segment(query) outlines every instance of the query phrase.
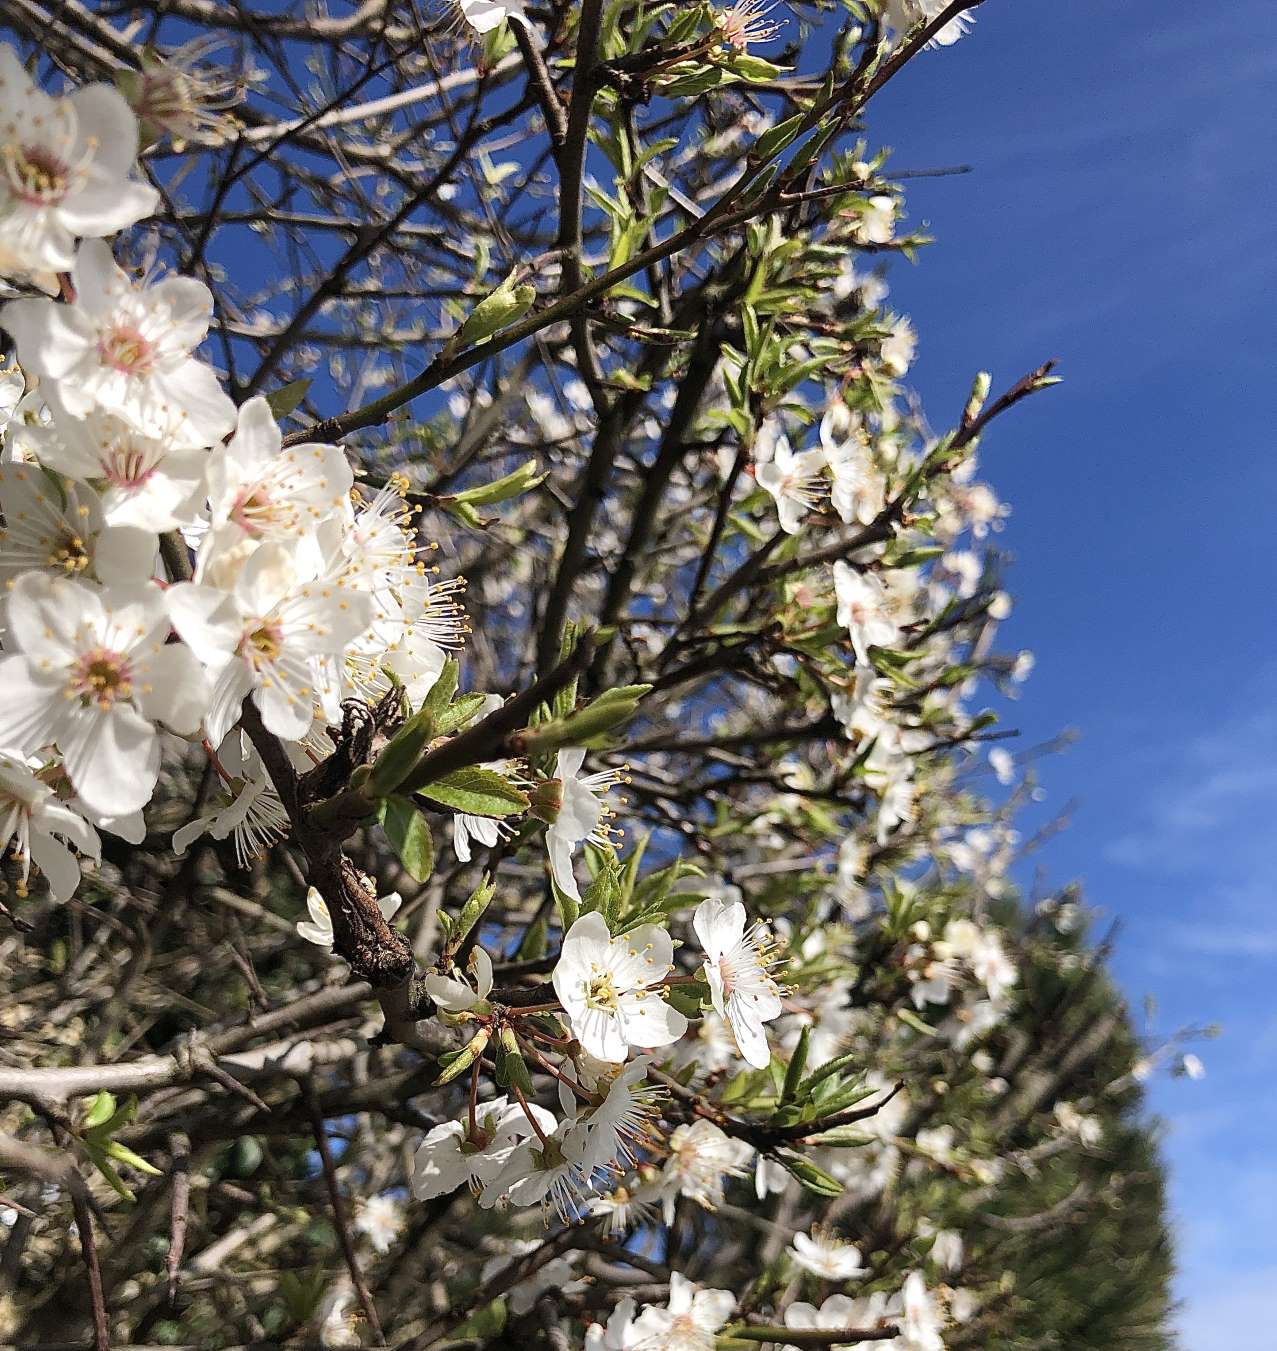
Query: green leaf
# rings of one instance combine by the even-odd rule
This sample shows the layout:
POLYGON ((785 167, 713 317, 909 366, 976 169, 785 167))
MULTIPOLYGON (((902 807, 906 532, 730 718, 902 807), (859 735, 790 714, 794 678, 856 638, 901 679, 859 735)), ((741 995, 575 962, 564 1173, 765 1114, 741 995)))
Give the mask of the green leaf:
POLYGON ((435 718, 431 708, 424 706, 403 724, 383 749, 372 766, 366 784, 368 795, 374 798, 382 798, 397 790, 411 772, 436 734, 435 718))
POLYGON ((579 905, 576 899, 565 893, 551 877, 551 885, 559 916, 561 930, 566 934, 578 917, 580 913, 579 905))
POLYGON ((661 92, 668 97, 691 97, 726 84, 735 82, 736 77, 716 66, 691 66, 687 73, 661 83, 661 92))
POLYGON ((835 1128, 827 1132, 816 1134, 810 1137, 813 1143, 823 1147, 842 1148, 862 1147, 875 1141, 877 1137, 848 1126, 835 1128))
POLYGON ((114 1191, 123 1199, 131 1203, 136 1201, 136 1195, 124 1182, 107 1158, 104 1147, 87 1141, 85 1146, 91 1161, 114 1191))
POLYGON ((474 487, 452 495, 450 500, 475 507, 492 505, 522 494, 537 486, 548 476, 544 473, 539 473, 536 459, 529 459, 514 471, 487 484, 474 487))
POLYGON ((454 696, 459 685, 460 667, 456 659, 449 657, 445 661, 441 671, 425 697, 421 708, 428 710, 437 717, 448 707, 454 696))
POLYGON ((257 1136, 247 1135, 238 1138, 231 1152, 230 1163, 230 1170, 233 1176, 243 1179, 253 1176, 264 1160, 264 1150, 257 1136))
POLYGON ((803 1081, 798 1091, 804 1097, 809 1096, 818 1085, 833 1076, 839 1074, 845 1069, 849 1069, 863 1061, 863 1057, 852 1054, 846 1054, 830 1060, 816 1070, 803 1081))
POLYGON ((597 866, 596 874, 582 896, 581 913, 600 912, 610 927, 616 922, 620 899, 620 868, 612 851, 586 844, 587 855, 597 866))
POLYGON ((485 913, 495 894, 496 886, 489 874, 484 873, 479 885, 472 893, 463 907, 448 943, 448 948, 455 951, 461 944, 485 913))
POLYGON ((766 131, 758 139, 750 150, 750 158, 757 162, 766 162, 786 148, 800 132, 807 114, 796 114, 766 131))
POLYGON ((827 1120, 871 1097, 875 1091, 857 1080, 843 1085, 833 1092, 822 1096, 818 1106, 819 1116, 816 1123, 818 1128, 819 1120, 827 1120))
POLYGON ((742 52, 733 56, 727 64, 734 73, 749 81, 763 83, 773 81, 788 69, 778 66, 762 58, 742 52))
POLYGON ((515 322, 530 310, 536 299, 536 289, 529 284, 515 285, 513 271, 500 285, 480 302, 466 319, 447 347, 454 349, 460 346, 478 344, 515 322))
POLYGON ((444 1068, 434 1082, 436 1086, 443 1086, 458 1077, 472 1066, 482 1055, 487 1046, 492 1034, 491 1027, 482 1027, 466 1046, 457 1052, 441 1056, 439 1062, 444 1068))
POLYGON ((278 420, 282 419, 295 411, 305 397, 312 382, 309 378, 298 378, 275 389, 265 396, 272 415, 278 420))
POLYGON ((449 1340, 454 1342, 472 1341, 482 1345, 494 1340, 504 1329, 507 1320, 506 1297, 498 1297, 473 1313, 451 1333, 449 1340))
POLYGON ((118 1141, 112 1140, 105 1146, 105 1152, 107 1156, 136 1170, 150 1176, 163 1176, 162 1170, 153 1165, 122 1143, 118 1141))
POLYGON ((294 1322, 300 1323, 309 1319, 317 1308, 328 1282, 328 1275, 321 1263, 317 1264, 303 1274, 292 1271, 283 1271, 279 1281, 279 1291, 294 1322))
POLYGON ((548 949, 548 926, 544 917, 537 917, 527 928, 520 943, 516 956, 520 960, 536 960, 544 956, 548 949))
POLYGON ((796 1099, 807 1058, 811 1027, 807 1024, 802 1030, 799 1039, 786 1070, 781 1096, 781 1103, 793 1103, 796 1099))
POLYGON ((631 719, 637 711, 640 701, 652 688, 647 684, 620 687, 607 691, 582 708, 567 712, 526 732, 523 738, 528 754, 545 754, 564 747, 593 747, 607 745, 607 734, 631 719))
POLYGON ((938 1036, 937 1030, 919 1017, 912 1010, 901 1008, 896 1011, 900 1021, 915 1031, 928 1036, 938 1036))
POLYGON ((413 803, 405 798, 393 796, 382 801, 379 817, 385 833, 406 871, 418 882, 427 882, 433 870, 434 858, 433 841, 429 825, 413 803))
POLYGON ((439 735, 449 734, 465 726, 481 711, 486 698, 485 694, 478 692, 462 695, 438 714, 436 730, 439 735))
POLYGON ((832 1176, 803 1156, 784 1151, 778 1151, 777 1158, 791 1175, 797 1179, 806 1189, 818 1195, 829 1197, 834 1197, 842 1194, 843 1186, 832 1176))
POLYGON ((111 1093, 103 1090, 96 1095, 89 1106, 82 1124, 82 1130, 90 1131, 104 1124, 114 1115, 117 1109, 117 1101, 111 1093))
POLYGON ((690 984, 667 988, 663 996, 666 1002, 690 1019, 697 1019, 703 1015, 705 1005, 709 1000, 709 989, 707 984, 699 979, 690 984))
POLYGON ((494 818, 500 818, 525 812, 530 806, 528 796, 495 771, 477 766, 471 766, 453 772, 441 778, 416 787, 415 791, 432 801, 464 814, 494 818))
POLYGON ((513 1087, 526 1096, 533 1094, 533 1087, 528 1070, 513 1029, 507 1026, 502 1031, 496 1061, 498 1083, 505 1087, 513 1087))

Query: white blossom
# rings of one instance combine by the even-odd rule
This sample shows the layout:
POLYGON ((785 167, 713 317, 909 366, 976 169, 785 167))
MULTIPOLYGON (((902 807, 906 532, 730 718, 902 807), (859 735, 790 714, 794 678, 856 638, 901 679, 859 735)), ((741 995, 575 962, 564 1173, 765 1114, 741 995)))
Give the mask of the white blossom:
POLYGON ((880 577, 872 570, 860 570, 839 559, 834 565, 834 575, 838 623, 847 630, 859 663, 869 665, 869 647, 891 647, 900 639, 899 627, 891 616, 886 589, 880 577))
MULTIPOLYGON (((917 25, 937 18, 946 8, 947 0, 886 0, 884 18, 889 28, 902 35, 917 25)), ((958 41, 975 21, 971 13, 963 11, 941 27, 931 40, 928 46, 948 46, 958 41)))
POLYGON ((573 1117, 571 1150, 588 1170, 635 1166, 642 1150, 653 1143, 653 1124, 663 1092, 645 1082, 653 1057, 638 1056, 618 1072, 603 1077, 595 1087, 596 1099, 578 1110, 573 1117))
POLYGON ((943 1315, 938 1303, 926 1287, 925 1280, 920 1272, 914 1271, 907 1275, 901 1291, 901 1318, 899 1343, 902 1351, 944 1351, 944 1343, 940 1331, 943 1325, 943 1315))
POLYGON ((0 531, 0 583, 7 584, 26 572, 39 571, 56 578, 98 581, 106 585, 140 585, 152 577, 158 546, 154 533, 127 525, 108 525, 96 493, 89 486, 55 478, 27 463, 0 464, 0 507, 6 524, 0 531))
POLYGON ((830 1233, 814 1231, 810 1234, 802 1233, 795 1234, 789 1254, 795 1263, 802 1268, 826 1279, 842 1281, 856 1278, 865 1272, 859 1248, 847 1242, 837 1239, 830 1233))
POLYGON ((525 0, 454 0, 462 18, 478 35, 484 35, 494 30, 502 23, 513 20, 530 27, 525 11, 525 0))
POLYGON ((194 840, 206 834, 215 840, 233 838, 237 860, 245 868, 253 858, 261 856, 273 843, 289 833, 289 817, 260 757, 242 732, 232 730, 217 750, 214 768, 221 779, 220 798, 212 808, 173 832, 172 845, 175 855, 183 855, 194 840))
POLYGON ((821 475, 826 463, 824 450, 794 452, 787 438, 781 434, 776 440, 770 457, 756 464, 755 479, 775 500, 781 529, 792 535, 800 530, 805 517, 818 503, 824 491, 824 481, 821 475))
POLYGON ((683 1035, 687 1027, 687 1017, 662 1000, 659 990, 672 968, 672 940, 667 930, 651 925, 642 926, 620 937, 613 938, 601 914, 595 912, 579 917, 565 936, 552 981, 576 1037, 587 1052, 603 1061, 620 1062, 626 1059, 630 1047, 653 1048, 668 1045, 683 1035))
POLYGON ((394 1197, 384 1194, 367 1197, 359 1206, 354 1223, 356 1231, 367 1237, 377 1253, 384 1254, 389 1251, 403 1226, 404 1220, 403 1206, 394 1197))
POLYGON ((156 190, 129 177, 139 144, 136 118, 119 92, 107 84, 88 84, 63 97, 50 96, 30 81, 14 48, 0 44, 0 274, 31 279, 48 291, 57 290, 51 275, 72 269, 76 237, 102 238, 151 214, 159 200, 156 190))
POLYGON ((236 431, 225 444, 218 444, 209 456, 207 470, 210 529, 201 550, 199 579, 216 573, 219 553, 234 556, 237 546, 263 541, 289 542, 308 539, 321 521, 344 521, 354 519, 349 496, 354 477, 344 453, 335 446, 304 444, 283 448, 281 432, 266 400, 259 396, 247 401, 239 410, 236 431))
MULTIPOLYGON (((579 1252, 573 1251, 537 1266, 525 1277, 510 1288, 508 1299, 510 1311, 517 1315, 525 1315, 533 1309, 541 1295, 548 1291, 570 1295, 586 1288, 586 1282, 576 1276, 575 1267, 580 1257, 579 1252)), ((490 1259, 481 1268, 480 1279, 487 1282, 541 1246, 535 1239, 510 1242, 510 1252, 490 1259)))
POLYGON ((483 1191, 483 1204, 504 1194, 516 1206, 541 1205, 546 1212, 552 1209, 563 1223, 572 1223, 586 1213, 592 1189, 592 1170, 585 1165, 579 1154, 580 1139, 574 1135, 572 1121, 544 1123, 545 1110, 529 1103, 529 1111, 536 1117, 538 1129, 515 1147, 501 1171, 483 1191))
POLYGON ((635 1300, 627 1295, 616 1303, 605 1325, 593 1322, 586 1326, 584 1337, 585 1351, 633 1351, 637 1341, 637 1335, 634 1330, 635 1300))
POLYGON ((156 723, 187 737, 196 732, 209 695, 203 672, 189 648, 166 642, 170 627, 162 592, 155 586, 96 589, 79 582, 29 572, 15 580, 8 601, 11 640, 18 650, 0 661, 0 677, 6 696, 0 704, 0 744, 27 754, 51 743, 59 747, 67 774, 79 795, 96 810, 119 815, 140 808, 149 800, 158 776, 160 749, 156 723))
POLYGON ((268 730, 287 740, 301 739, 314 721, 319 658, 340 656, 344 647, 366 629, 371 619, 371 601, 339 583, 315 579, 297 545, 261 544, 248 558, 228 592, 199 582, 181 583, 169 589, 168 598, 174 626, 209 670, 213 687, 205 724, 209 740, 219 743, 237 720, 242 702, 250 694, 268 730))
POLYGON ((709 897, 698 906, 693 919, 694 928, 706 956, 703 967, 715 1010, 728 1020, 743 1058, 754 1068, 765 1068, 772 1058, 763 1026, 782 1012, 779 987, 767 968, 771 959, 770 936, 761 924, 747 929, 746 907, 739 901, 727 902, 717 897, 709 897))
POLYGON ((915 331, 907 318, 897 317, 891 321, 889 332, 880 345, 880 358, 887 373, 898 378, 907 374, 917 350, 917 339, 915 331))
POLYGON ((93 482, 99 494, 103 521, 109 526, 128 526, 156 534, 193 522, 203 505, 204 476, 209 453, 201 446, 181 445, 180 433, 170 434, 158 426, 143 428, 117 413, 90 407, 80 418, 65 410, 56 391, 50 393, 53 424, 31 433, 41 464, 73 478, 93 482))
POLYGON ((677 1271, 671 1271, 669 1299, 665 1306, 646 1306, 634 1322, 635 1343, 653 1351, 713 1351, 716 1335, 729 1321, 736 1307, 736 1298, 729 1290, 700 1288, 677 1271))
POLYGON ((573 870, 572 860, 574 849, 588 839, 601 846, 615 848, 617 842, 606 823, 610 812, 602 800, 602 795, 621 778, 620 771, 609 770, 585 775, 580 773, 586 752, 578 748, 564 748, 557 753, 555 776, 561 784, 561 804, 556 818, 546 831, 547 850, 555 883, 564 894, 579 902, 580 894, 573 870))
POLYGON ((698 1117, 694 1122, 678 1125, 668 1140, 669 1154, 663 1169, 662 1188, 666 1222, 673 1223, 675 1200, 682 1194, 706 1209, 714 1210, 723 1198, 726 1180, 744 1175, 753 1150, 747 1143, 733 1138, 712 1122, 698 1117))
POLYGON ((0 750, 0 855, 9 850, 18 864, 24 889, 34 865, 46 878, 52 898, 60 902, 69 898, 79 884, 82 869, 70 845, 81 854, 96 860, 101 855, 97 832, 79 815, 57 799, 54 789, 37 777, 22 758, 0 750))
POLYGON ((886 244, 893 240, 897 205, 895 199, 888 195, 874 195, 861 207, 857 228, 857 237, 860 242, 867 244, 886 244))
MULTIPOLYGON (((869 1317, 864 1300, 854 1299, 844 1294, 837 1293, 827 1297, 819 1308, 809 1303, 796 1301, 785 1308, 783 1320, 785 1327, 806 1330, 827 1330, 873 1327, 877 1318, 869 1317)), ((784 1351, 798 1351, 797 1347, 787 1346, 784 1351)), ((885 1295, 880 1300, 885 1307, 885 1295)))
POLYGON ((80 246, 71 274, 76 298, 71 305, 38 299, 13 300, 0 309, 0 322, 14 337, 25 371, 56 382, 58 395, 68 412, 81 417, 96 405, 135 420, 173 428, 186 444, 212 445, 235 426, 235 408, 212 369, 191 355, 207 335, 213 300, 207 287, 193 278, 170 276, 149 284, 134 284, 113 260, 107 243, 90 239, 80 246))
MULTIPOLYGON (((533 1127, 521 1105, 500 1097, 482 1105, 476 1115, 475 1134, 471 1135, 467 1122, 449 1121, 432 1128, 416 1149, 411 1185, 415 1198, 423 1200, 446 1194, 464 1185, 477 1192, 488 1187, 500 1173, 519 1143, 533 1132, 533 1127)), ((553 1130, 556 1124, 552 1115, 533 1103, 529 1107, 543 1130, 553 1130)), ((503 1192, 497 1189, 483 1194, 481 1204, 494 1205, 503 1192)))
MULTIPOLYGON (((335 941, 331 913, 321 893, 314 886, 310 886, 305 897, 310 920, 298 922, 295 927, 298 934, 303 939, 331 952, 335 941)), ((377 899, 376 903, 384 918, 389 922, 401 907, 402 899, 396 891, 377 899)))
POLYGON ((437 972, 428 972, 424 978, 425 990, 437 1007, 447 1012, 454 1013, 470 1010, 487 999, 493 985, 493 966, 491 958, 483 948, 476 944, 471 950, 467 963, 469 981, 437 972))

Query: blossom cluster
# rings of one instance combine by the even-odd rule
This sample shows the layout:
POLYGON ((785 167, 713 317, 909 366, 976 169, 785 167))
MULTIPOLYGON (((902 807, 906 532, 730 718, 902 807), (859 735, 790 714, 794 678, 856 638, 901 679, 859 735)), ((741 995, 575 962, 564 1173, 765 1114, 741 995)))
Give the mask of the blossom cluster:
MULTIPOLYGON (((376 706, 392 689, 410 708, 422 704, 465 629, 454 583, 438 582, 427 567, 398 484, 367 492, 337 446, 285 443, 267 398, 254 396, 237 408, 198 349, 208 333, 213 297, 200 281, 177 275, 130 276, 115 260, 108 235, 151 210, 155 197, 127 176, 139 142, 135 116, 118 93, 101 87, 52 101, 32 86, 11 50, 2 49, 8 99, 44 110, 31 128, 12 126, 41 194, 10 241, 6 277, 15 286, 36 282, 53 294, 9 299, 0 320, 14 341, 19 369, 0 468, 5 606, 0 776, 7 841, 26 879, 39 868, 58 901, 75 891, 82 859, 99 856, 99 830, 140 841, 164 754, 198 743, 221 782, 220 799, 173 834, 178 853, 201 835, 234 839, 241 863, 286 834, 290 821, 245 720, 279 743, 299 771, 319 762, 348 700, 376 706), (101 103, 114 118, 110 160, 76 120, 101 103)), ((685 1035, 689 1018, 663 997, 676 976, 669 928, 647 924, 615 937, 598 911, 582 914, 564 935, 552 985, 572 1041, 556 1069, 565 1100, 563 1120, 521 1097, 473 1106, 467 1121, 438 1128, 419 1148, 413 1188, 426 1197, 471 1181, 485 1202, 551 1203, 573 1215, 624 1169, 645 1159, 658 1096, 647 1083, 648 1051, 668 1047, 685 1035)), ((695 914, 707 1003, 729 1024, 743 1060, 760 1069, 771 1061, 764 1025, 782 1012, 767 937, 738 902, 706 898, 695 914)), ((557 891, 573 904, 582 899, 573 864, 584 842, 613 846, 604 799, 618 772, 585 772, 585 751, 567 746, 556 755, 544 845, 557 891)), ((427 978, 437 1011, 455 1024, 488 1012, 493 963, 475 946, 467 980, 446 969, 427 978)), ((506 827, 497 817, 456 810, 453 842, 463 863, 474 841, 492 846, 506 827)), ((312 888, 300 936, 330 950, 335 940, 326 900, 312 888)), ((381 912, 392 920, 398 898, 384 898, 381 912)), ((501 704, 488 695, 475 713, 501 704)))
MULTIPOLYGON (((893 383, 907 372, 916 342, 908 320, 878 313, 886 283, 844 270, 831 291, 877 314, 858 367, 873 398, 828 397, 808 446, 804 425, 774 407, 741 437, 748 465, 741 519, 774 511, 782 547, 798 546, 812 522, 854 532, 840 557, 783 581, 774 670, 832 724, 817 754, 781 760, 788 787, 748 822, 729 822, 743 870, 788 864, 794 838, 818 839, 817 904, 845 924, 764 923, 753 892, 690 868, 644 903, 620 893, 614 762, 586 767, 597 740, 583 736, 473 767, 512 809, 463 788, 429 801, 448 814, 457 865, 505 847, 538 849, 557 919, 542 986, 501 987, 514 948, 478 915, 433 951, 415 1015, 449 1046, 436 1085, 449 1114, 415 1145, 410 1191, 421 1202, 469 1188, 481 1209, 531 1207, 623 1237, 691 1207, 713 1212, 739 1179, 763 1198, 797 1180, 822 1195, 877 1198, 910 1169, 962 1170, 990 1184, 996 1169, 949 1125, 908 1132, 920 1099, 871 1068, 879 1026, 858 1002, 869 930, 883 936, 891 1038, 931 1037, 981 1066, 981 1040, 1010 1012, 1020 973, 994 920, 951 901, 964 886, 995 896, 1014 853, 1010 829, 974 828, 964 808, 938 809, 925 789, 949 771, 929 756, 943 735, 970 746, 973 677, 949 679, 967 654, 944 620, 979 602, 990 626, 1007 612, 974 548, 1004 513, 975 475, 974 451, 927 475, 935 445, 915 447, 893 383), (936 863, 932 878, 869 882, 879 854, 936 863), (863 795, 863 829, 810 805, 851 783, 863 795), (868 1095, 881 1099, 852 1132, 840 1116, 868 1095)), ((0 314, 18 361, 0 386, 4 705, 0 706, 0 829, 25 881, 41 872, 55 901, 68 898, 101 848, 99 831, 141 841, 166 757, 205 762, 218 787, 170 837, 178 854, 203 836, 232 841, 240 864, 262 855, 296 825, 262 757, 269 746, 302 774, 326 763, 348 710, 395 710, 380 730, 392 741, 451 679, 466 630, 458 578, 437 579, 399 479, 369 485, 338 447, 283 436, 268 397, 235 402, 204 355, 214 298, 200 280, 122 266, 111 237, 155 209, 155 193, 137 179, 138 117, 117 91, 94 85, 58 99, 35 89, 12 51, 0 48, 9 176, 0 182, 0 270, 11 295, 0 314)), ((855 1246, 820 1231, 794 1233, 785 1261, 825 1302, 787 1304, 787 1329, 895 1328, 898 1351, 938 1351, 943 1325, 970 1317, 971 1299, 929 1278, 962 1269, 963 1238, 920 1217, 930 1265, 884 1291, 855 1246)), ((665 1304, 621 1300, 587 1347, 709 1351, 738 1310, 733 1292, 698 1287, 673 1270, 665 1304)), ((589 390, 577 379, 563 389, 569 412, 530 388, 527 412, 548 436, 568 439, 590 423, 589 390)), ((897 201, 873 190, 859 201, 852 235, 867 246, 893 241, 897 201)), ((344 956, 331 901, 312 886, 298 938, 344 956)), ((719 27, 734 50, 772 30, 768 6, 737 4, 719 27)), ((373 1196, 360 1209, 356 1227, 381 1253, 394 1241, 397 1205, 373 1196)), ((521 6, 461 3, 462 16, 481 34, 523 14, 521 6)), ((928 0, 892 0, 886 22, 901 34, 942 11, 928 0)), ((573 1258, 562 1257, 514 1292, 528 1302, 542 1281, 571 1289, 573 1258)), ((500 712, 502 696, 474 691, 450 733, 500 712)), ((1079 1113, 1059 1115, 1058 1131, 1093 1145, 1096 1127, 1079 1113)), ((395 892, 375 899, 385 925, 403 923, 404 901, 395 892)), ((1016 763, 1001 749, 988 756, 999 783, 1015 782, 1016 763)), ((728 420, 730 399, 720 387, 705 418, 728 420)), ((957 18, 935 40, 961 35, 957 18)))
POLYGON ((0 48, 0 92, 15 113, 5 132, 11 151, 0 271, 16 286, 33 283, 55 294, 10 299, 0 314, 17 352, 0 474, 0 572, 7 588, 0 743, 6 816, 25 879, 32 861, 44 870, 59 900, 72 893, 79 873, 65 845, 96 856, 98 828, 137 841, 159 776, 162 751, 177 738, 202 743, 221 782, 222 804, 176 836, 179 851, 203 830, 253 853, 281 834, 284 813, 257 753, 238 728, 245 699, 302 768, 316 760, 315 741, 352 695, 374 702, 397 682, 410 700, 422 698, 464 628, 451 583, 438 583, 426 565, 397 486, 356 490, 350 464, 335 446, 284 443, 267 399, 255 396, 237 409, 212 367, 196 353, 209 330, 213 296, 202 282, 181 275, 131 275, 115 261, 108 235, 151 211, 156 194, 129 176, 138 143, 137 118, 118 92, 100 85, 54 99, 32 86, 11 48, 0 48))

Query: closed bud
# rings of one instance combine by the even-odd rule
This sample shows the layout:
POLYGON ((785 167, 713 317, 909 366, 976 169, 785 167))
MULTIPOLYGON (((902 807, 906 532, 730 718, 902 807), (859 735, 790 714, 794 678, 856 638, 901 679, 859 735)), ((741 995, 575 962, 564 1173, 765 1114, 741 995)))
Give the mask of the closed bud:
POLYGON ((435 1086, 442 1086, 450 1082, 471 1068, 484 1052, 492 1035, 492 1029, 484 1026, 462 1050, 458 1052, 435 1081, 435 1086))
POLYGON ((976 376, 965 408, 963 418, 964 422, 969 423, 975 420, 982 410, 988 398, 991 386, 991 376, 989 372, 981 371, 976 376))

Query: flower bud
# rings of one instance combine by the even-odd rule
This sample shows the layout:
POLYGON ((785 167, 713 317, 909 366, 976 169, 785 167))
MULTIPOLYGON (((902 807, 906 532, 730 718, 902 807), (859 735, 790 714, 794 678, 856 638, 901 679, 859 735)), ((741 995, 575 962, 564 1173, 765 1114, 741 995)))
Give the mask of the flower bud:
POLYGON ((492 1035, 492 1028, 488 1026, 481 1029, 468 1044, 455 1055, 435 1081, 435 1086, 441 1086, 450 1082, 472 1067, 484 1052, 492 1035))

